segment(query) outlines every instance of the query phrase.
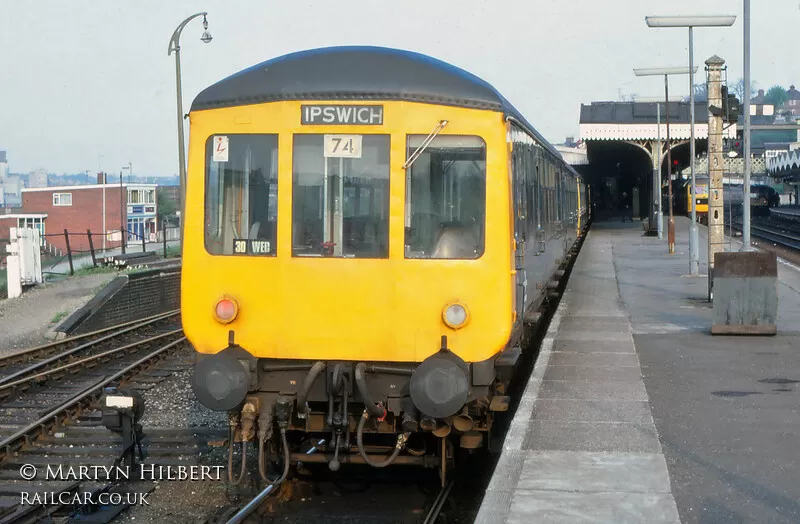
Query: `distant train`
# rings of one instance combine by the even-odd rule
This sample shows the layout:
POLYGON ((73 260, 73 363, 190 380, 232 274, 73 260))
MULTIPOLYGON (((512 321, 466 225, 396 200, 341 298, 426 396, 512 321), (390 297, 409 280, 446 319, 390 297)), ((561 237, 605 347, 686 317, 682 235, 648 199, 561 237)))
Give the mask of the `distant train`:
MULTIPOLYGON (((692 193, 691 189, 692 185, 689 179, 677 191, 675 206, 675 213, 690 216, 691 214, 692 196, 694 192, 696 214, 699 222, 706 224, 708 212, 708 193, 709 181, 707 177, 696 177, 696 183, 697 189, 692 193)), ((779 206, 779 196, 775 190, 769 186, 758 184, 751 184, 751 215, 756 216, 765 216, 769 214, 769 208, 779 206)), ((723 201, 726 215, 740 216, 742 212, 743 192, 743 183, 723 183, 723 201)))
POLYGON ((207 408, 230 413, 231 445, 252 443, 258 450, 260 475, 267 482, 283 482, 291 464, 323 459, 335 471, 341 463, 361 462, 380 468, 395 463, 447 468, 455 448, 486 449, 495 416, 509 406, 508 387, 520 357, 520 341, 530 336, 534 314, 547 295, 548 288, 586 230, 589 217, 589 187, 551 145, 488 83, 454 66, 416 53, 373 47, 343 47, 298 52, 260 64, 212 85, 199 94, 191 107, 185 239, 182 274, 182 319, 185 332, 198 355, 192 389, 207 408), (266 466, 273 458, 281 476, 268 480, 266 466))

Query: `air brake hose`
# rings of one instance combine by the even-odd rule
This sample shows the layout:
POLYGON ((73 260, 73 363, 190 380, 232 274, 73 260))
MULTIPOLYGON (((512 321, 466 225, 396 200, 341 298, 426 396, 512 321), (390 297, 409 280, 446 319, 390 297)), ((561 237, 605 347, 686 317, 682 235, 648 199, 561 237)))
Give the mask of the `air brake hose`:
POLYGON ((366 464, 376 468, 382 468, 391 465, 396 460, 408 437, 408 433, 402 433, 398 435, 394 451, 382 462, 376 462, 369 458, 364 448, 363 441, 363 430, 366 422, 370 416, 369 412, 365 410, 362 415, 357 428, 357 445, 359 453, 366 464))
POLYGON ((281 428, 280 432, 284 458, 284 463, 282 475, 277 480, 273 481, 268 478, 266 470, 264 447, 264 440, 260 440, 259 445, 259 463, 258 461, 259 474, 264 481, 271 485, 278 485, 284 482, 288 476, 290 465, 290 455, 285 428, 281 428))
POLYGON ((304 380, 302 388, 298 394, 297 399, 297 412, 304 417, 306 410, 306 400, 311 388, 319 375, 325 368, 326 364, 322 361, 317 361, 312 367, 304 380))
POLYGON ((243 441, 241 445, 242 451, 241 469, 238 478, 234 479, 233 476, 233 438, 231 437, 229 446, 228 469, 229 481, 231 485, 238 486, 243 480, 246 473, 247 451, 247 441, 243 441))
POLYGON ((365 372, 366 366, 363 362, 358 364, 355 369, 355 378, 358 389, 367 410, 373 418, 381 419, 385 417, 386 413, 383 407, 379 406, 370 393, 365 378, 365 372))

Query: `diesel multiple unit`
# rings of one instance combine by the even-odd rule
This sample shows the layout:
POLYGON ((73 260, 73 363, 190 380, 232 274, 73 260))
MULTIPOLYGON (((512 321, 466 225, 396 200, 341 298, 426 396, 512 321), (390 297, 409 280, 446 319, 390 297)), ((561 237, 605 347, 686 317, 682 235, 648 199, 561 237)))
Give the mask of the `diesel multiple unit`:
POLYGON ((342 47, 299 52, 261 63, 212 85, 199 94, 191 107, 182 279, 182 315, 184 330, 199 356, 192 385, 197 396, 208 408, 229 412, 233 442, 258 447, 261 475, 269 482, 281 481, 295 460, 310 461, 312 451, 336 470, 341 463, 445 465, 455 448, 485 448, 495 413, 508 408, 507 388, 518 360, 531 313, 540 308, 552 279, 585 230, 588 218, 587 189, 581 178, 511 104, 488 83, 449 64, 412 52, 370 47, 342 47), (284 472, 276 481, 268 472, 271 462, 284 472))

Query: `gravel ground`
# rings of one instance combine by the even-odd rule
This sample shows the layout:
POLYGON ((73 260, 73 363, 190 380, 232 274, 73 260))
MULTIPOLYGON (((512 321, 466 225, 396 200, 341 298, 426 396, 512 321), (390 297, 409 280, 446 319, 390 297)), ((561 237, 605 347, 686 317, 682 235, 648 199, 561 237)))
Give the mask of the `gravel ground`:
POLYGON ((217 412, 207 409, 197 401, 191 388, 192 368, 176 373, 153 388, 142 393, 145 403, 145 413, 141 421, 145 431, 149 427, 166 428, 218 428, 227 432, 227 414, 223 412, 217 412))
MULTIPOLYGON (((202 522, 206 518, 229 504, 230 493, 227 484, 227 446, 213 448, 210 453, 200 457, 198 465, 222 466, 220 480, 143 482, 137 491, 143 492, 150 488, 155 488, 148 496, 149 505, 131 507, 118 517, 115 522, 139 523, 144 522, 166 522, 177 524, 202 522)), ((166 428, 219 429, 222 436, 227 435, 227 414, 206 409, 195 398, 191 388, 190 381, 193 371, 191 369, 176 373, 150 390, 141 393, 145 400, 145 414, 141 421, 146 435, 148 428, 166 428)))
POLYGON ((46 334, 62 320, 89 301, 103 286, 116 277, 118 273, 101 273, 69 278, 54 282, 50 282, 31 288, 18 298, 0 300, 0 355, 8 354, 47 342, 46 334))

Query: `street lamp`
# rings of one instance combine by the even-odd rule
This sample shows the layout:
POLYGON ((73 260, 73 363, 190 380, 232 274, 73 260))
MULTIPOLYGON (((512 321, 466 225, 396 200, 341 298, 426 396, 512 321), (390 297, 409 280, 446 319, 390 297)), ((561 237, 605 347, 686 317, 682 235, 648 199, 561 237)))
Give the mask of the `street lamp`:
POLYGON ((751 251, 751 225, 750 194, 751 159, 750 155, 751 145, 750 84, 750 0, 744 0, 743 9, 743 58, 744 80, 743 105, 744 117, 743 142, 744 167, 743 178, 743 204, 742 251, 751 251))
POLYGON ((125 227, 125 218, 126 214, 127 200, 124 196, 123 183, 123 177, 122 173, 126 168, 129 172, 129 183, 132 175, 132 164, 129 160, 128 166, 123 166, 120 170, 120 228, 121 248, 122 254, 126 254, 126 239, 125 237, 127 229, 125 227))
POLYGON ((177 110, 178 128, 179 175, 181 208, 181 227, 180 244, 182 249, 185 210, 186 172, 186 162, 185 158, 182 95, 180 57, 180 37, 183 29, 192 19, 202 16, 204 32, 201 37, 201 41, 205 43, 211 42, 212 37, 208 30, 207 12, 201 12, 190 16, 183 21, 176 29, 173 34, 169 43, 168 56, 175 52, 176 69, 177 110))
POLYGON ((650 16, 645 18, 648 27, 663 28, 680 27, 689 29, 690 109, 690 160, 692 184, 690 240, 689 244, 690 260, 690 275, 698 275, 699 267, 698 232, 696 218, 696 200, 693 195, 696 190, 695 179, 695 136, 694 132, 695 114, 694 89, 693 32, 693 27, 725 27, 730 26, 735 22, 736 16, 650 16))
MULTIPOLYGON (((665 96, 666 130, 668 174, 669 217, 668 226, 668 248, 669 254, 674 254, 675 236, 675 226, 673 208, 672 173, 671 147, 670 140, 669 102, 668 77, 671 75, 688 74, 692 75, 697 70, 697 66, 693 68, 677 67, 669 68, 646 68, 634 69, 635 76, 664 76, 665 96)), ((659 137, 659 156, 658 154, 659 165, 657 170, 659 193, 659 210, 658 227, 660 233, 663 227, 661 223, 662 217, 660 191, 660 176, 661 162, 660 139, 659 137)), ((660 138, 660 120, 659 118, 658 127, 660 138)), ((694 199, 692 199, 693 203, 693 212, 694 210, 694 199)), ((661 232, 658 237, 661 238, 661 232)))

